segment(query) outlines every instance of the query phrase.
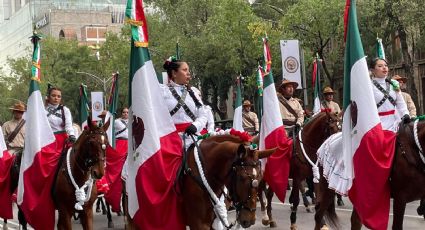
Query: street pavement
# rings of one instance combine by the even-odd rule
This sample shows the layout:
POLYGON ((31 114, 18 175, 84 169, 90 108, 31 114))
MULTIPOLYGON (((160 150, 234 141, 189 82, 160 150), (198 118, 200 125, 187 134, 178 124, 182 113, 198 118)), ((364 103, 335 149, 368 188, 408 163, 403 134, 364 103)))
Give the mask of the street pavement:
MULTIPOLYGON (((277 224, 277 229, 289 229, 290 225, 289 215, 290 217, 290 206, 287 201, 284 203, 279 202, 275 197, 272 204, 273 210, 273 217, 277 224)), ((404 221, 404 230, 412 230, 425 229, 425 222, 424 218, 417 215, 416 210, 419 204, 419 201, 407 204, 404 221)), ((341 207, 337 207, 336 211, 339 218, 339 229, 346 230, 350 229, 350 219, 352 206, 347 197, 343 197, 345 205, 341 207)), ((303 205, 298 207, 297 223, 298 229, 302 230, 307 229, 314 229, 314 213, 308 213, 303 205)), ((94 213, 94 230, 107 230, 107 220, 106 215, 102 215, 101 213, 94 213)), ((115 227, 111 229, 121 230, 124 229, 124 220, 122 216, 118 216, 115 212, 113 215, 113 220, 115 227)), ((249 229, 262 230, 269 228, 261 225, 261 212, 258 203, 256 224, 249 229)), ((18 229, 16 219, 12 220, 9 220, 9 229, 18 229)), ((73 229, 82 229, 78 222, 73 220, 73 229)), ((235 217, 235 212, 229 212, 229 222, 233 221, 235 217)), ((389 225, 388 229, 391 229, 392 219, 392 209, 391 211, 389 225)), ((312 205, 311 208, 314 212, 314 208, 312 205)), ((287 197, 290 195, 287 192, 287 197)), ((16 212, 16 206, 15 208, 15 214, 16 212)), ((364 226, 363 229, 367 229, 364 226)))

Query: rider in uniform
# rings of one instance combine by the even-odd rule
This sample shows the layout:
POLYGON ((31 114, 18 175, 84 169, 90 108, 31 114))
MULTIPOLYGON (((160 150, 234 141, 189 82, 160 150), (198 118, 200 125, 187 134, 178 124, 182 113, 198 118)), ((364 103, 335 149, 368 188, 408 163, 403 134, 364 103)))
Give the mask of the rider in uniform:
MULTIPOLYGON (((189 85, 191 77, 188 64, 173 57, 171 57, 165 62, 163 66, 167 73, 170 80, 168 84, 164 85, 161 84, 162 94, 176 128, 179 133, 195 134, 198 133, 205 128, 208 120, 207 113, 202 103, 199 90, 189 85)), ((186 140, 190 142, 190 138, 186 140)))
POLYGON ((51 87, 48 89, 47 102, 45 109, 47 117, 51 128, 54 133, 57 142, 56 149, 57 152, 61 153, 64 145, 65 140, 68 139, 73 144, 76 140, 75 132, 73 126, 72 116, 69 108, 62 104, 61 103, 62 96, 61 95, 61 89, 55 87, 51 87))
POLYGON ((259 131, 259 123, 258 119, 257 114, 251 111, 251 106, 252 106, 249 100, 245 100, 243 103, 242 120, 242 125, 243 129, 251 135, 256 135, 259 131))
POLYGON ((333 101, 335 92, 333 91, 331 87, 325 87, 323 91, 323 93, 325 100, 322 101, 321 105, 321 109, 330 109, 330 112, 337 113, 335 114, 340 114, 341 110, 339 105, 335 102, 333 101))
POLYGON ((3 132, 7 148, 10 154, 16 154, 22 151, 24 146, 25 132, 25 119, 23 119, 23 115, 26 110, 25 106, 22 102, 14 103, 14 106, 8 109, 12 110, 13 115, 12 119, 4 123, 3 127, 3 132))
POLYGON ((277 97, 278 97, 281 116, 282 116, 282 120, 286 130, 289 137, 293 137, 297 133, 299 129, 302 125, 304 121, 304 111, 301 105, 297 99, 293 97, 294 91, 297 88, 298 84, 297 82, 293 82, 286 79, 283 79, 278 89, 277 97))

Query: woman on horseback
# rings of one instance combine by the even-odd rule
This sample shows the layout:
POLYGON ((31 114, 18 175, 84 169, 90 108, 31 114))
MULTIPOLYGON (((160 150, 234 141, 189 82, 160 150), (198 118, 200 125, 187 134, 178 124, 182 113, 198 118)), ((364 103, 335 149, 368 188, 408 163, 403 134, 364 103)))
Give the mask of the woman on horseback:
POLYGON ((56 140, 57 145, 56 146, 56 152, 61 153, 66 139, 73 143, 76 141, 75 130, 74 132, 72 117, 70 110, 65 105, 61 104, 61 89, 56 87, 49 87, 48 92, 46 103, 46 113, 51 128, 54 133, 56 140))
POLYGON ((403 98, 397 81, 387 79, 388 73, 388 68, 387 61, 380 58, 375 58, 370 64, 370 69, 372 73, 372 82, 374 86, 373 91, 382 127, 385 130, 396 132, 400 121, 400 118, 406 123, 410 122, 410 118, 408 109, 406 104, 403 98))
POLYGON ((189 85, 189 82, 191 78, 189 66, 185 61, 177 60, 174 56, 166 60, 163 66, 167 73, 170 80, 168 84, 161 85, 162 93, 163 97, 166 102, 169 111, 177 130, 180 133, 194 134, 198 133, 205 128, 208 119, 206 110, 199 96, 199 90, 189 85))

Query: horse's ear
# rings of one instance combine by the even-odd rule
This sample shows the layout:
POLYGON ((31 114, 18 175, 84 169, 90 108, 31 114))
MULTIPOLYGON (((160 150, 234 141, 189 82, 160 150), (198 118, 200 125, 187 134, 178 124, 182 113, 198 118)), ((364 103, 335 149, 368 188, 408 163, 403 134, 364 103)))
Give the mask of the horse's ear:
POLYGON ((111 118, 110 116, 107 121, 102 127, 102 129, 106 132, 108 129, 110 124, 111 118))
POLYGON ((92 122, 92 118, 90 114, 87 119, 87 125, 89 129, 89 130, 93 130, 93 129, 95 125, 93 121, 92 122))
POLYGON ((258 157, 260 159, 268 157, 271 155, 275 152, 277 148, 272 148, 274 149, 270 149, 259 151, 257 151, 258 157))
POLYGON ((247 154, 247 150, 243 144, 240 144, 238 147, 237 152, 237 156, 238 154, 239 159, 244 159, 242 158, 246 157, 247 154))

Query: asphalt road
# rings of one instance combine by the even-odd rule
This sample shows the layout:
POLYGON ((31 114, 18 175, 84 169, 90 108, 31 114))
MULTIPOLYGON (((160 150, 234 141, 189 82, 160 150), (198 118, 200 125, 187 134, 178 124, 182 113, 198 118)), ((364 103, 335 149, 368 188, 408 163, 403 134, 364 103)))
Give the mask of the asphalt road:
MULTIPOLYGON (((425 229, 425 222, 424 218, 417 215, 416 210, 420 202, 412 202, 407 205, 404 222, 404 230, 410 230, 425 229)), ((290 225, 289 214, 290 216, 290 207, 287 202, 283 203, 280 202, 275 198, 272 204, 273 210, 273 216, 277 223, 277 229, 289 229, 290 225)), ((350 229, 350 219, 352 206, 347 197, 343 199, 346 204, 342 207, 337 207, 337 214, 339 218, 339 229, 350 229)), ((313 229, 314 225, 314 213, 308 213, 303 205, 298 208, 297 224, 299 230, 309 229, 313 229)), ((107 220, 106 216, 99 213, 95 213, 94 218, 94 225, 96 230, 107 230, 107 220)), ((115 227, 111 229, 121 230, 124 229, 124 220, 122 216, 117 216, 114 212, 113 219, 115 227)), ((255 225, 251 226, 251 229, 266 229, 269 227, 264 227, 261 223, 261 218, 260 207, 257 210, 257 220, 255 225)), ((13 220, 9 220, 9 229, 18 229, 17 224, 17 219, 13 220)), ((73 220, 73 229, 82 229, 78 222, 73 220)), ((229 212, 229 221, 234 221, 234 212, 229 212)), ((389 229, 391 228, 392 218, 392 209, 391 211, 389 225, 389 229)), ((314 210, 313 206, 310 207, 314 210)))

